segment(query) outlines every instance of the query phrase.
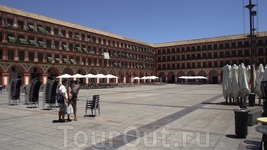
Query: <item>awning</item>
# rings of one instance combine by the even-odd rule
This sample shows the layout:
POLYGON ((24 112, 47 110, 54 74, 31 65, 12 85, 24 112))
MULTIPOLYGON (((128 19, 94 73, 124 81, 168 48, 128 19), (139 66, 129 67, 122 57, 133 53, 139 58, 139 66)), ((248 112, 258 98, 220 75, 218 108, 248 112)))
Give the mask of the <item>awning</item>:
POLYGON ((19 38, 20 45, 21 44, 28 44, 28 42, 23 38, 19 38))
POLYGON ((117 52, 116 54, 114 51, 113 56, 117 57, 117 52))
POLYGON ((95 52, 94 51, 90 51, 89 54, 95 54, 95 52))
POLYGON ((77 34, 76 33, 75 38, 79 39, 80 37, 81 36, 77 34))
POLYGON ((129 58, 130 58, 129 54, 126 54, 126 57, 129 58))
POLYGON ((76 47, 76 51, 80 51, 81 52, 82 51, 80 47, 76 47))
POLYGON ((118 64, 115 62, 113 62, 113 65, 116 67, 118 67, 118 64))
POLYGON ((37 43, 33 40, 29 40, 29 44, 32 45, 37 45, 37 43))
POLYGON ((62 59, 64 63, 68 63, 69 62, 67 58, 62 58, 62 59))
POLYGON ((42 41, 38 41, 40 47, 44 47, 44 42, 42 41))
POLYGON ((51 57, 47 57, 47 61, 49 62, 53 61, 53 58, 51 57))
POLYGON ((62 48, 66 50, 67 48, 68 50, 68 47, 65 43, 64 45, 63 43, 62 48))
POLYGON ((60 60, 60 58, 55 58, 55 60, 59 62, 60 60))
POLYGON ((43 27, 39 26, 37 27, 39 32, 44 33, 45 31, 43 27))
POLYGON ((125 57, 125 54, 123 53, 120 54, 124 57, 125 57))
POLYGON ((122 67, 121 63, 117 63, 119 67, 122 67))
POLYGON ((36 28, 34 27, 36 26, 32 25, 29 24, 28 26, 30 30, 34 30, 36 28))
POLYGON ((8 41, 11 43, 16 43, 16 41, 15 37, 9 36, 8 37, 8 41))
POLYGON ((77 62, 73 59, 70 59, 70 61, 73 65, 74 64, 77 62))
POLYGON ((82 48, 83 52, 87 52, 86 53, 88 52, 86 47, 84 47, 82 48))

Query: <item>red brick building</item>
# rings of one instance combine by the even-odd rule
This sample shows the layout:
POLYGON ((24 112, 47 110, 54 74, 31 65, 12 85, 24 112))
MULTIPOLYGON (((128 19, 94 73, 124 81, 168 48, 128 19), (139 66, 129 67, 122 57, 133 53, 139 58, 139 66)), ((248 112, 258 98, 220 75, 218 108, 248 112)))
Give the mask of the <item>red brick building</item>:
MULTIPOLYGON (((23 85, 28 85, 33 77, 39 77, 45 84, 48 78, 54 78, 65 73, 72 74, 78 73, 83 74, 91 73, 96 74, 100 73, 105 74, 112 74, 119 77, 117 80, 113 79, 83 79, 84 83, 94 82, 99 83, 108 83, 112 82, 121 83, 133 83, 136 76, 140 77, 154 75, 159 76, 161 81, 177 82, 180 75, 205 75, 210 83, 221 83, 221 69, 226 64, 242 63, 249 64, 250 56, 250 44, 248 38, 244 34, 238 35, 183 41, 155 44, 151 44, 102 31, 39 15, 0 5, 0 84, 7 86, 12 78, 22 78, 23 85)), ((258 34, 256 41, 257 45, 255 49, 256 55, 256 62, 266 64, 267 46, 267 32, 262 32, 258 34)))

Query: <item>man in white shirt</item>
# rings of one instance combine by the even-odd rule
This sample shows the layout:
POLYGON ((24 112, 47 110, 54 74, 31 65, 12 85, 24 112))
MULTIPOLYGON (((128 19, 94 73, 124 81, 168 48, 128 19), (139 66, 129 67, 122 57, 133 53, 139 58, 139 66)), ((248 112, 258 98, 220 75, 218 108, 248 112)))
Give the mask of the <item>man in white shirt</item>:
POLYGON ((59 122, 65 122, 65 113, 67 108, 68 100, 68 93, 66 87, 68 83, 67 79, 63 79, 62 81, 62 85, 60 86, 58 91, 59 93, 60 94, 61 94, 64 99, 64 102, 59 104, 60 109, 59 110, 59 115, 58 113, 59 117, 59 122))

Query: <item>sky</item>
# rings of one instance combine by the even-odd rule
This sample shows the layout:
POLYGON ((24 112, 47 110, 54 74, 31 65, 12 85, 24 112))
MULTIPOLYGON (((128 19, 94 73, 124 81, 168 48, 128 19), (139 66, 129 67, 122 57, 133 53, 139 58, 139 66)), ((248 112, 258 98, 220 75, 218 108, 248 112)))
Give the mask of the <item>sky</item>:
MULTIPOLYGON (((243 6, 248 4, 250 0, 34 0, 0 0, 0 4, 44 16, 69 22, 91 28, 130 38, 136 40, 153 44, 159 43, 188 40, 221 36, 249 33, 249 10, 243 6)), ((253 3, 258 5, 252 9, 257 12, 254 23, 256 30, 255 32, 260 32, 267 31, 267 0, 252 0, 253 3)))

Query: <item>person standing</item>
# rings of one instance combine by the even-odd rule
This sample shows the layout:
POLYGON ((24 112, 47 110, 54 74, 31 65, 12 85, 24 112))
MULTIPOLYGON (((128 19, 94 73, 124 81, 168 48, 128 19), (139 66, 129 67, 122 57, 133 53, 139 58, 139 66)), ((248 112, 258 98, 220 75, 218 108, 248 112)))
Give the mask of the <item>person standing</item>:
POLYGON ((68 83, 67 79, 63 79, 62 81, 62 85, 60 86, 58 90, 59 94, 61 94, 64 100, 62 103, 59 103, 59 114, 58 112, 59 118, 59 122, 65 122, 65 113, 67 108, 68 98, 68 93, 66 87, 68 83))
POLYGON ((68 90, 68 93, 70 97, 70 102, 72 105, 73 106, 74 120, 77 121, 77 115, 76 117, 77 111, 77 100, 79 99, 77 99, 80 88, 80 86, 75 84, 75 81, 71 80, 73 81, 70 81, 70 86, 68 90))

